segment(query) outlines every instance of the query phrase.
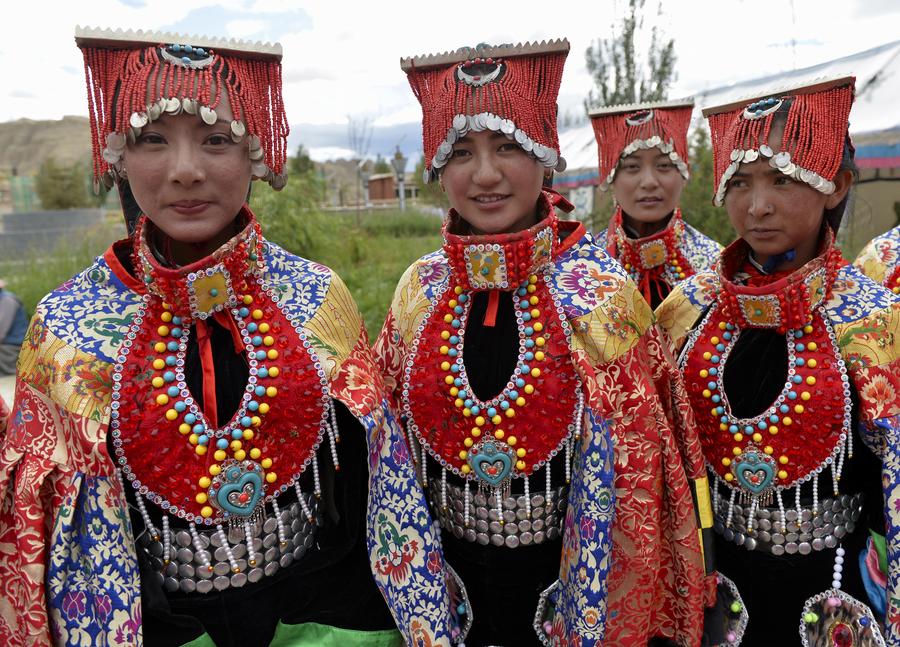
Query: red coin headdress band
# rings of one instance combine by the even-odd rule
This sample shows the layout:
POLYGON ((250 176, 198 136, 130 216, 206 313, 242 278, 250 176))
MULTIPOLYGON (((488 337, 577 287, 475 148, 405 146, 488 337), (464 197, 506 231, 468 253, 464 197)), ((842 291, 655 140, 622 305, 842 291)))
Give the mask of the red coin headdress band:
POLYGON ((848 127, 848 118, 854 97, 855 77, 845 77, 817 80, 742 99, 725 105, 705 108, 702 112, 709 120, 714 160, 715 195, 714 203, 720 207, 723 203, 729 180, 743 162, 752 162, 763 156, 773 168, 826 194, 832 194, 835 188, 832 182, 840 166, 848 127), (775 114, 786 104, 787 110, 779 152, 775 153, 769 136, 775 114))
POLYGON ((423 139, 425 162, 425 182, 434 179, 450 157, 454 143, 468 133, 486 130, 501 132, 514 141, 545 167, 561 171, 565 169, 565 161, 560 155, 557 128, 557 99, 564 64, 570 44, 564 39, 544 42, 494 46, 479 45, 475 48, 462 48, 454 52, 401 59, 401 68, 406 72, 413 91, 422 106, 423 116, 423 139))
POLYGON ((146 125, 164 115, 191 114, 211 125, 217 121, 216 109, 225 97, 232 109, 231 135, 235 142, 248 141, 253 178, 265 180, 278 190, 285 185, 288 126, 282 98, 281 65, 282 49, 280 44, 257 43, 155 32, 111 30, 76 27, 76 42, 83 52, 92 140, 95 187, 101 180, 109 187, 123 174, 122 159, 127 142, 135 139, 146 125))
POLYGON ((641 150, 656 148, 673 162, 686 181, 689 177, 687 134, 694 104, 693 98, 683 100, 609 106, 593 110, 589 113, 598 147, 600 182, 600 189, 606 191, 613 182, 619 160, 641 150))

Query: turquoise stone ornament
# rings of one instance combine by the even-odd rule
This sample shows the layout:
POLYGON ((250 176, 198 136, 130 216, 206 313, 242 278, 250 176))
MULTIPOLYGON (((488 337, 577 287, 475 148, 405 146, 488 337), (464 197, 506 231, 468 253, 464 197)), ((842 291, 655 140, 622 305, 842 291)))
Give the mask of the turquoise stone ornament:
POLYGON ((758 495, 770 488, 774 484, 776 472, 773 458, 754 448, 750 448, 733 461, 733 472, 738 482, 743 489, 750 491, 753 495, 758 495))
POLYGON ((515 452, 510 446, 502 442, 491 440, 485 440, 472 447, 467 456, 467 461, 472 471, 478 479, 492 487, 498 487, 510 476, 515 460, 515 452))
POLYGON ((242 517, 250 517, 254 512, 265 491, 263 470, 260 465, 254 461, 246 460, 241 462, 230 460, 225 463, 221 472, 213 480, 208 490, 208 498, 210 502, 227 516, 235 515, 242 517))

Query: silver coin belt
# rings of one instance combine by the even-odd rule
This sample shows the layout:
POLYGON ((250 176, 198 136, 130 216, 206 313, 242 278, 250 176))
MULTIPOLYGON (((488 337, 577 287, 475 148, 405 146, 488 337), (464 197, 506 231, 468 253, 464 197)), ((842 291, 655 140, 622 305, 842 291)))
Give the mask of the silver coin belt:
POLYGON ((277 521, 271 514, 262 524, 257 524, 252 537, 255 565, 248 564, 247 540, 243 528, 221 533, 214 530, 197 529, 197 543, 187 529, 174 529, 169 531, 170 560, 165 564, 163 539, 156 540, 146 531, 137 538, 138 549, 146 552, 165 592, 199 593, 203 594, 243 586, 248 582, 255 583, 300 559, 314 546, 317 524, 316 519, 321 520, 314 494, 304 495, 314 516, 313 523, 308 520, 298 502, 280 510, 284 534, 281 542, 277 521), (223 543, 223 538, 228 544, 227 548, 223 543))
POLYGON ((539 544, 559 538, 567 504, 568 486, 561 486, 540 494, 532 494, 529 502, 524 495, 504 497, 499 510, 493 495, 487 496, 481 492, 470 493, 469 524, 465 525, 465 493, 462 487, 446 484, 446 507, 441 506, 439 488, 430 488, 432 507, 443 529, 452 533, 457 538, 482 545, 505 546, 509 548, 539 544))
POLYGON ((862 512, 864 494, 855 494, 823 499, 814 511, 812 507, 790 508, 784 511, 785 528, 782 528, 781 513, 778 508, 764 507, 755 511, 753 532, 747 533, 747 517, 751 505, 734 505, 731 526, 726 528, 724 524, 727 513, 728 501, 721 501, 715 516, 714 530, 726 540, 749 550, 763 551, 773 555, 796 554, 806 555, 814 552, 837 547, 843 537, 853 532, 862 512))

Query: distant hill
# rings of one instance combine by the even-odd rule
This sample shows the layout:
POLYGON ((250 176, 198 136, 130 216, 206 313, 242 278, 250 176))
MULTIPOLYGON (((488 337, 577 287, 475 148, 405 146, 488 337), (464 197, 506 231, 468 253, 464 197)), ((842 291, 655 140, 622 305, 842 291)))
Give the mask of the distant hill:
POLYGON ((30 175, 36 172, 43 161, 51 157, 64 164, 68 164, 78 161, 89 161, 91 151, 89 118, 77 116, 67 116, 60 120, 37 121, 25 118, 13 121, 0 123, 0 174, 8 174, 14 167, 20 175, 30 175))

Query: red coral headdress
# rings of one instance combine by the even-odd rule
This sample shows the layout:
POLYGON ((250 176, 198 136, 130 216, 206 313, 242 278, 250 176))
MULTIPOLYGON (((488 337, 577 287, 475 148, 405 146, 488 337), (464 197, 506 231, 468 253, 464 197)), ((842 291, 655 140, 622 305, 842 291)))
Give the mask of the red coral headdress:
POLYGON ((687 134, 694 104, 693 98, 683 100, 609 106, 594 110, 589 113, 598 146, 600 185, 600 190, 607 190, 614 179, 619 160, 628 156, 641 149, 658 148, 663 154, 667 154, 685 179, 689 179, 687 134))
POLYGON ((207 124, 216 123, 216 109, 226 96, 234 117, 231 126, 232 138, 239 142, 247 136, 254 178, 263 179, 277 189, 283 188, 286 180, 285 167, 289 129, 282 99, 281 63, 282 51, 280 44, 257 43, 155 32, 108 30, 77 27, 76 42, 83 52, 92 140, 95 185, 102 180, 110 187, 122 173, 121 159, 128 139, 136 136, 144 126, 166 114, 194 113, 207 124))
POLYGON ((406 72, 413 91, 422 106, 423 116, 423 139, 425 162, 425 182, 434 179, 451 154, 453 144, 470 131, 490 130, 503 133, 532 155, 545 167, 561 171, 565 169, 565 161, 560 155, 557 128, 557 99, 565 60, 569 50, 569 42, 565 39, 544 42, 494 46, 479 45, 475 48, 461 48, 454 52, 401 59, 401 68, 406 72))
POLYGON ((714 158, 715 204, 719 206, 723 203, 728 181, 743 162, 753 162, 761 155, 769 159, 770 166, 826 194, 834 192, 833 180, 840 166, 848 127, 848 118, 854 97, 855 77, 846 76, 805 83, 746 98, 727 104, 703 109, 703 115, 708 117, 714 158), (775 114, 784 111, 783 106, 787 107, 782 140, 773 148, 769 135, 775 114), (776 155, 774 148, 780 149, 776 155))

